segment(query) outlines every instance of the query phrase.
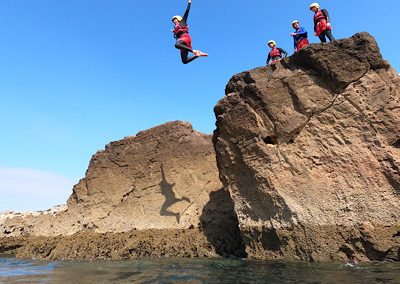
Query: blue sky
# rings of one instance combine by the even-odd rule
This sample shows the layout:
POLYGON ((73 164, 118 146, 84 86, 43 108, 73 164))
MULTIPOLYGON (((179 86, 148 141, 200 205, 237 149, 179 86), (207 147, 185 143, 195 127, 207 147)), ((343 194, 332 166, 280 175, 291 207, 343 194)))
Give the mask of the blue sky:
MULTIPOLYGON (((34 210, 45 209, 64 202, 72 191, 72 186, 84 175, 92 155, 107 144, 168 121, 179 120, 191 122, 196 130, 211 134, 215 127, 214 106, 224 95, 225 85, 233 74, 264 65, 268 53, 267 40, 274 39, 277 45, 292 54, 291 22, 296 19, 309 31, 311 44, 319 41, 313 35, 312 13, 308 8, 312 1, 284 1, 276 2, 261 0, 241 1, 193 0, 188 21, 194 48, 211 54, 208 58, 200 58, 187 65, 182 64, 171 33, 173 15, 184 13, 188 1, 88 0, 2 0, 0 4, 0 126, 0 195, 0 210, 34 210)), ((400 4, 399 0, 371 1, 328 0, 319 2, 321 7, 329 10, 334 34, 337 39, 349 37, 358 32, 367 31, 374 36, 380 46, 383 57, 389 61, 396 70, 400 72, 400 57, 398 53, 398 36, 394 34, 400 4)))

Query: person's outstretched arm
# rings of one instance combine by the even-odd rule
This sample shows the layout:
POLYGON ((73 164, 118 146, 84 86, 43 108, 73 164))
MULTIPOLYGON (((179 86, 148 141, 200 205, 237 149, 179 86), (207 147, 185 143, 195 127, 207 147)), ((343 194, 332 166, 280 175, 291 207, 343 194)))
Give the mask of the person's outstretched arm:
POLYGON ((189 0, 188 3, 187 8, 180 24, 181 24, 182 27, 185 28, 187 24, 187 20, 191 5, 191 1, 193 0, 189 0))

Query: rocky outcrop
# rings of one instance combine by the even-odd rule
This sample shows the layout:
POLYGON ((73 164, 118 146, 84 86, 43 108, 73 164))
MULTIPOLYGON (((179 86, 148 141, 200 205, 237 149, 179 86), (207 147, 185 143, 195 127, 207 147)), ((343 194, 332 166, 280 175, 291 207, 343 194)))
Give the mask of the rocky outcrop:
POLYGON ((125 232, 131 230, 156 229, 180 229, 192 227, 198 227, 203 208, 208 201, 211 192, 221 189, 222 185, 219 181, 214 152, 211 141, 211 136, 193 130, 189 123, 177 122, 163 124, 146 131, 139 132, 136 136, 113 142, 106 146, 105 151, 100 151, 93 156, 85 177, 74 187, 73 192, 67 203, 70 211, 78 215, 86 230, 101 232, 125 232))
POLYGON ((16 236, 29 234, 37 236, 68 235, 83 231, 102 233, 111 232, 128 232, 132 230, 165 229, 183 229, 199 227, 203 207, 207 204, 211 193, 222 188, 222 184, 219 180, 214 151, 211 140, 212 136, 195 131, 189 123, 176 121, 167 123, 139 133, 135 136, 125 138, 107 145, 104 150, 98 152, 92 157, 85 177, 73 188, 73 192, 67 202, 68 211, 59 213, 57 216, 29 214, 18 219, 14 218, 4 222, 9 227, 3 229, 0 235, 16 236), (16 220, 16 224, 13 228, 10 224, 16 220))
POLYGON ((289 58, 269 67, 261 67, 233 76, 226 88, 226 96, 214 107, 218 125, 213 137, 221 180, 232 196, 247 254, 251 257, 272 259, 277 258, 309 260, 354 260, 361 261, 390 259, 400 261, 400 78, 393 68, 382 58, 375 40, 367 33, 361 33, 349 38, 330 43, 309 45, 289 58))
POLYGON ((56 214, 24 214, 0 220, 0 237, 7 237, 8 240, 0 242, 0 251, 15 250, 19 257, 31 256, 44 258, 83 259, 94 258, 96 254, 102 255, 103 251, 116 251, 103 257, 105 259, 124 259, 145 256, 153 256, 163 253, 172 256, 180 256, 186 254, 192 256, 206 256, 228 255, 244 250, 241 241, 221 241, 225 240, 240 239, 237 220, 229 194, 223 190, 219 178, 211 136, 195 131, 189 123, 177 121, 164 124, 112 143, 108 144, 103 151, 98 151, 92 158, 85 176, 73 189, 73 192, 67 203, 67 209, 56 214), (130 247, 129 254, 113 246, 122 241, 127 246, 148 244, 143 248, 130 247), (65 248, 72 242, 83 251, 92 251, 85 256, 65 248), (209 198, 218 195, 221 202, 228 201, 218 206, 209 198), (197 241, 183 241, 186 237, 192 240, 197 233, 197 241), (219 220, 219 226, 214 226, 214 220, 219 220), (149 231, 155 232, 153 236, 149 239, 149 231), (123 238, 136 239, 128 242, 123 238))

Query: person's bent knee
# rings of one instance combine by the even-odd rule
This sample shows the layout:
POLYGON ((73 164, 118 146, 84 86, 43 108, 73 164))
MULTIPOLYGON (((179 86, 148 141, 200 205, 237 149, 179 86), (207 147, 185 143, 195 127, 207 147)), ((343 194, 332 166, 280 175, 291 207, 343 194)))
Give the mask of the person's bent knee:
POLYGON ((178 40, 175 45, 175 48, 179 49, 183 49, 187 47, 186 43, 184 41, 178 40))
POLYGON ((181 60, 183 64, 186 64, 190 62, 187 57, 188 56, 181 56, 181 60))
POLYGON ((180 49, 182 48, 182 43, 178 41, 177 41, 175 45, 175 48, 180 49))

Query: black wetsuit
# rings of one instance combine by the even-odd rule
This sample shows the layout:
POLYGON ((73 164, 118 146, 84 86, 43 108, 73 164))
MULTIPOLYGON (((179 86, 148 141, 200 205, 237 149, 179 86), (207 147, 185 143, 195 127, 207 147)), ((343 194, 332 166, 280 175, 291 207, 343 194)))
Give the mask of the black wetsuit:
MULTIPOLYGON (((320 35, 318 36, 321 41, 322 42, 326 42, 326 38, 327 36, 330 41, 334 41, 335 39, 332 34, 330 29, 325 29, 327 30, 322 31, 320 35)), ((330 20, 328 11, 326 9, 322 9, 321 11, 324 16, 325 16, 327 23, 330 23, 330 20)), ((316 31, 316 27, 318 22, 317 20, 317 23, 314 23, 314 31, 316 31)))
MULTIPOLYGON (((188 58, 188 53, 191 52, 193 53, 193 50, 187 46, 187 45, 183 40, 179 40, 183 33, 182 32, 178 34, 174 34, 174 36, 177 40, 176 44, 175 45, 176 48, 181 50, 181 59, 184 64, 186 64, 199 57, 195 55, 188 58)), ((184 30, 187 26, 187 20, 191 4, 192 3, 188 3, 188 5, 184 15, 182 19, 179 23, 179 26, 183 28, 184 30)))
MULTIPOLYGON (((268 54, 268 57, 266 62, 267 66, 268 64, 271 59, 274 60, 278 60, 282 58, 282 55, 279 57, 280 56, 275 56, 271 58, 270 54, 268 54)), ((277 48, 281 54, 284 54, 284 58, 285 57, 287 56, 287 52, 284 50, 280 48, 277 48)))

